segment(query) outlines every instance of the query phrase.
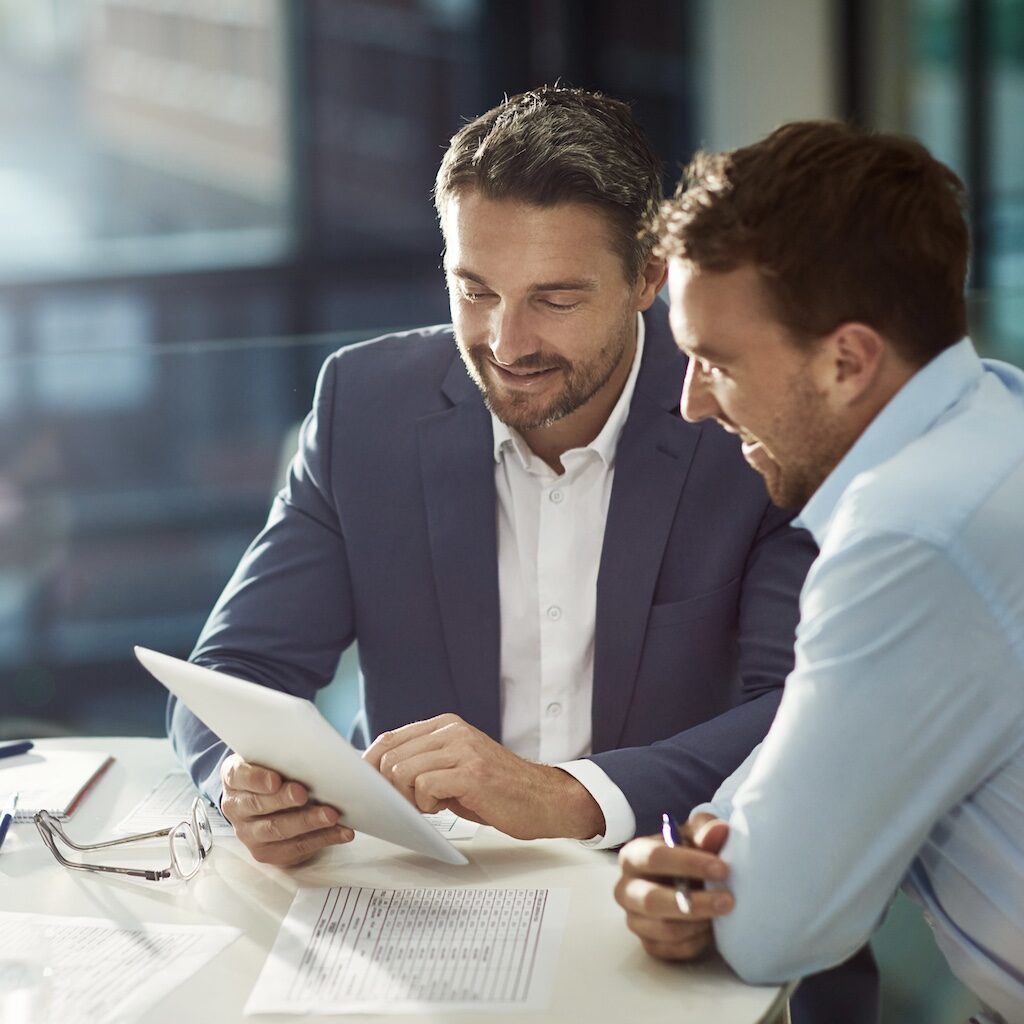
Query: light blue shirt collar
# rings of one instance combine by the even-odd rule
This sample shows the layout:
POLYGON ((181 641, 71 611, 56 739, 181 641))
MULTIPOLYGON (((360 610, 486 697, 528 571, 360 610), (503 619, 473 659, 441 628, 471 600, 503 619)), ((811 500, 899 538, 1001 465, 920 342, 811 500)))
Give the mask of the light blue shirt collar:
POLYGON ((911 377, 874 419, 806 504, 793 524, 810 530, 818 544, 822 545, 834 512, 843 494, 858 475, 882 464, 924 433, 969 390, 977 385, 985 371, 969 337, 965 338, 934 358, 911 377))

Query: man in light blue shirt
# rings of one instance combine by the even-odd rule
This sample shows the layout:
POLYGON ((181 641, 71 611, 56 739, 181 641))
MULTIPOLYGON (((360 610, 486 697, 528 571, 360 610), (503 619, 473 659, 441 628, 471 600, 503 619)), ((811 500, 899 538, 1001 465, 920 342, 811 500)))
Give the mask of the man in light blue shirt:
POLYGON ((697 849, 669 849, 654 837, 624 847, 617 897, 648 952, 666 959, 688 959, 713 942, 741 976, 753 982, 790 981, 839 961, 870 937, 900 886, 919 903, 952 970, 990 1007, 986 1021, 1024 1022, 1024 372, 979 359, 965 333, 963 290, 968 250, 960 181, 916 142, 826 123, 786 125, 754 146, 693 161, 686 190, 665 206, 656 227, 669 263, 673 332, 690 359, 681 404, 686 419, 714 418, 742 438, 745 457, 762 473, 775 503, 795 507, 822 549, 802 590, 795 665, 770 734, 708 804, 694 810, 685 833, 697 849), (692 891, 681 910, 672 881, 678 876, 708 881, 707 891, 692 891))

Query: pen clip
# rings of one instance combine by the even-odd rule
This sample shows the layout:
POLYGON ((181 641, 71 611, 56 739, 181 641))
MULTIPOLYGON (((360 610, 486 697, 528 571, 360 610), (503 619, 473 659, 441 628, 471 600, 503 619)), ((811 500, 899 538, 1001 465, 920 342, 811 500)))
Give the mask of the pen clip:
POLYGON ((662 836, 666 845, 670 847, 676 847, 682 844, 682 840, 676 824, 672 816, 666 812, 662 816, 662 836))

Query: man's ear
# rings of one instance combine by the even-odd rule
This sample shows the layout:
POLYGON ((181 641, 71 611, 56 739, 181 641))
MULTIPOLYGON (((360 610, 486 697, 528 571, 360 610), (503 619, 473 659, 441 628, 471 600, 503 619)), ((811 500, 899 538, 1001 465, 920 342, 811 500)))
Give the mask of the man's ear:
POLYGON ((643 312, 650 308, 667 278, 667 262, 664 258, 651 256, 641 271, 638 277, 637 310, 643 312))
POLYGON ((874 328, 859 322, 846 322, 837 327, 825 340, 821 350, 822 360, 820 367, 828 393, 837 405, 848 406, 856 404, 871 396, 877 388, 885 367, 886 360, 891 357, 890 346, 874 328))

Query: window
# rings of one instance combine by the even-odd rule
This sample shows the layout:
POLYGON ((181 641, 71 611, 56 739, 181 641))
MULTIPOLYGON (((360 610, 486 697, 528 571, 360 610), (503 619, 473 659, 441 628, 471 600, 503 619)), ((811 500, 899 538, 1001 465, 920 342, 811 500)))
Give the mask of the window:
POLYGON ((281 0, 219 0, 215 3, 156 0, 39 0, 0 3, 0 127, 4 142, 0 155, 0 280, 127 273, 227 264, 249 264, 277 257, 288 244, 290 179, 284 19, 281 0))

